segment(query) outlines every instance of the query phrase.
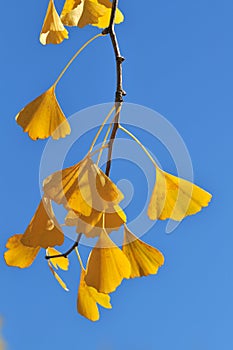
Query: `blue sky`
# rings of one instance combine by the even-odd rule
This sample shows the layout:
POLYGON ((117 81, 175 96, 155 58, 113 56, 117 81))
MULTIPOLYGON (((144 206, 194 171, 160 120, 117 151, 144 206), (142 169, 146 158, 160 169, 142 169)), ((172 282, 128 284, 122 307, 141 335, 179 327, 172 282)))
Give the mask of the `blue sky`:
MULTIPOLYGON (((4 4, 2 20, 1 81, 1 155, 2 169, 0 176, 2 186, 1 217, 1 300, 0 313, 4 319, 4 337, 11 350, 82 348, 100 350, 141 349, 182 350, 229 350, 233 348, 232 327, 232 296, 233 290, 232 267, 232 250, 233 240, 231 224, 232 208, 232 114, 233 110, 232 95, 233 70, 232 21, 233 4, 231 0, 214 1, 204 0, 149 1, 144 3, 137 1, 119 1, 125 16, 125 22, 117 28, 122 53, 127 58, 124 64, 124 87, 127 92, 126 101, 140 104, 158 111, 172 123, 183 137, 192 159, 196 183, 213 193, 213 201, 209 207, 196 216, 185 219, 172 235, 165 234, 166 222, 159 223, 144 236, 145 241, 161 249, 165 255, 166 263, 157 276, 125 281, 112 297, 113 310, 102 310, 100 322, 93 324, 76 313, 76 298, 79 270, 75 257, 71 257, 71 270, 65 275, 71 291, 67 294, 55 283, 41 254, 31 268, 24 270, 6 267, 3 258, 4 246, 9 236, 24 231, 39 201, 38 171, 41 157, 46 141, 32 142, 15 123, 14 117, 23 106, 49 87, 72 54, 88 39, 99 31, 95 28, 71 29, 69 40, 60 45, 44 47, 39 43, 38 38, 48 1, 32 2, 19 2, 14 0, 4 4)), ((109 102, 113 99, 115 87, 115 70, 111 44, 106 38, 95 42, 84 52, 67 73, 58 87, 57 93, 63 109, 67 116, 92 105, 109 102)), ((163 150, 155 147, 153 139, 142 133, 141 138, 160 160, 168 171, 174 171, 171 160, 163 157, 163 150)), ((126 175, 122 169, 126 169, 128 174, 134 174, 130 164, 118 167, 116 161, 112 170, 113 179, 118 180, 126 175)), ((138 209, 140 195, 135 198, 127 213, 130 219, 138 209)), ((137 188, 141 183, 141 173, 136 171, 132 179, 137 188)), ((75 157, 72 152, 69 159, 71 164, 81 159, 82 149, 75 157)), ((62 0, 56 0, 57 8, 62 9, 62 0)), ((83 255, 87 254, 87 248, 83 247, 83 255)))

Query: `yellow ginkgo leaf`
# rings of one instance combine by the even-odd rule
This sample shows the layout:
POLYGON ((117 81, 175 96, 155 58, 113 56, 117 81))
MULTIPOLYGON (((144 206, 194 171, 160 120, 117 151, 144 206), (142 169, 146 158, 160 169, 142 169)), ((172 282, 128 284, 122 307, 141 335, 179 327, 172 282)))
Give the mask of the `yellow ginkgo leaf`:
POLYGON ((104 15, 107 9, 96 0, 66 0, 61 15, 61 19, 63 23, 68 26, 78 26, 81 28, 89 24, 98 24, 98 18, 104 15))
POLYGON ((48 261, 48 265, 51 272, 57 281, 60 285, 65 291, 69 291, 69 290, 66 285, 65 283, 53 268, 51 263, 52 262, 48 261))
POLYGON ((130 278, 131 269, 130 264, 126 256, 119 247, 117 247, 109 237, 105 231, 103 230, 100 235, 99 239, 96 245, 90 254, 87 265, 87 273, 85 279, 87 285, 93 287, 99 292, 106 293, 110 293, 114 291, 122 282, 123 278, 130 278))
MULTIPOLYGON (((103 5, 107 8, 107 10, 104 15, 98 18, 98 23, 93 25, 98 27, 101 28, 107 28, 109 24, 110 20, 112 6, 112 2, 111 2, 108 0, 98 0, 99 3, 103 5)), ((124 17, 122 13, 118 8, 116 11, 115 20, 115 24, 119 24, 124 21, 124 17)))
POLYGON ((31 247, 24 246, 21 241, 23 235, 21 234, 17 234, 11 237, 10 237, 5 247, 9 250, 4 253, 4 257, 7 265, 21 268, 25 268, 30 266, 32 264, 36 257, 40 249, 40 247, 35 248, 31 247))
POLYGON ((52 209, 51 202, 48 198, 43 197, 32 219, 23 236, 21 240, 24 245, 31 247, 38 247, 45 248, 52 247, 56 245, 62 245, 64 241, 64 235, 61 228, 56 220, 52 209))
POLYGON ((53 0, 49 0, 49 3, 47 11, 42 28, 40 35, 40 41, 43 45, 50 44, 57 44, 61 43, 64 39, 68 39, 68 32, 65 28, 56 10, 53 0))
MULTIPOLYGON (((111 13, 112 3, 108 0, 66 0, 61 15, 62 23, 68 26, 77 26, 81 28, 87 25, 94 25, 100 28, 106 28, 109 24, 111 13)), ((123 21, 124 18, 121 12, 117 9, 116 13, 115 22, 117 24, 123 21)))
POLYGON ((105 230, 109 233, 118 230, 126 221, 126 216, 124 212, 119 205, 110 205, 105 211, 101 212, 97 211, 94 208, 89 216, 85 216, 80 214, 73 211, 69 211, 66 217, 65 222, 67 226, 76 226, 76 232, 85 234, 88 237, 94 237, 99 236, 102 231, 103 225, 103 213, 105 216, 105 230))
MULTIPOLYGON (((69 259, 66 257, 57 257, 59 258, 54 258, 50 259, 50 262, 56 270, 57 269, 59 268, 63 270, 68 270, 69 264, 69 259)), ((50 247, 48 247, 46 251, 48 253, 45 255, 50 256, 52 256, 60 254, 60 252, 54 248, 50 247)))
POLYGON ((82 15, 84 8, 84 4, 85 4, 84 0, 66 0, 63 7, 60 17, 62 21, 63 24, 67 26, 78 26, 79 21, 82 15))
POLYGON ((16 122, 23 128, 24 132, 28 132, 30 138, 33 140, 48 138, 50 135, 54 139, 62 138, 70 134, 70 126, 65 116, 62 111, 60 106, 56 98, 55 91, 55 85, 54 85, 44 93, 31 102, 20 111, 16 117, 16 122))
POLYGON ((212 197, 212 195, 201 188, 197 186, 186 180, 177 177, 163 171, 160 168, 156 168, 156 182, 150 201, 148 209, 148 215, 151 220, 155 220, 158 219, 163 220, 170 218, 177 221, 181 221, 186 216, 195 214, 208 205, 212 197))
POLYGON ((87 216, 91 215, 93 207, 97 210, 101 211, 108 206, 109 201, 116 203, 122 200, 123 196, 118 188, 92 161, 89 157, 88 157, 75 165, 54 173, 44 180, 43 188, 46 195, 47 196, 58 204, 63 204, 66 208, 87 216))
POLYGON ((97 321, 99 318, 99 312, 97 304, 101 305, 103 307, 108 309, 112 308, 110 301, 110 296, 107 294, 102 293, 98 292, 95 288, 91 287, 86 284, 85 279, 86 272, 83 268, 81 272, 81 273, 79 289, 78 291, 77 308, 78 312, 83 316, 92 321, 97 321))
POLYGON ((158 270, 164 263, 164 256, 160 251, 153 247, 145 243, 136 237, 125 225, 124 242, 123 247, 123 251, 127 257, 131 265, 131 273, 130 278, 140 277, 145 276, 152 274, 157 274, 158 270))

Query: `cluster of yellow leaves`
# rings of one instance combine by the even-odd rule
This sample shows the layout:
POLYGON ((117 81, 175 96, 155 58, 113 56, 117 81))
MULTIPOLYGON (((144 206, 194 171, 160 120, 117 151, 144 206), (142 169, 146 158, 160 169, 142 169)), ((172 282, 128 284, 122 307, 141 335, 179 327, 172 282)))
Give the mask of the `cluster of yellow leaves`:
MULTIPOLYGON (((62 204, 68 211, 65 224, 76 226, 76 231, 84 233, 88 237, 98 236, 98 242, 89 255, 86 269, 81 265, 81 274, 77 305, 79 313, 93 321, 99 320, 98 304, 106 308, 111 308, 109 293, 114 292, 124 279, 133 278, 157 273, 158 269, 164 262, 163 255, 156 249, 144 243, 138 239, 125 227, 125 238, 122 250, 110 239, 109 233, 120 228, 126 221, 126 216, 118 203, 123 199, 123 195, 117 187, 88 156, 73 166, 57 172, 45 179, 43 187, 45 194, 24 234, 18 234, 11 237, 6 244, 5 260, 8 265, 23 268, 30 266, 41 248, 45 248, 48 256, 58 255, 59 253, 54 246, 63 244, 64 236, 52 210, 51 200, 58 204, 62 204)), ((64 289, 68 290, 66 285, 57 273, 56 269, 68 270, 69 260, 64 257, 58 257, 48 260, 49 267, 54 277, 64 289)))
POLYGON ((65 222, 67 226, 76 226, 76 232, 85 234, 88 237, 94 237, 99 236, 102 230, 103 224, 103 215, 105 215, 105 230, 109 233, 113 231, 116 231, 127 221, 126 214, 118 204, 116 205, 108 205, 110 207, 101 212, 93 208, 89 216, 83 215, 74 211, 69 211, 66 217, 65 222))
MULTIPOLYGON (((76 249, 81 268, 80 281, 78 293, 77 308, 79 313, 90 320, 95 321, 99 319, 98 304, 107 309, 111 308, 110 298, 109 294, 115 291, 124 279, 135 278, 157 273, 159 268, 164 264, 163 254, 157 249, 145 243, 136 237, 126 226, 127 219, 124 210, 119 206, 124 196, 115 184, 102 171, 92 160, 89 153, 82 161, 68 168, 56 172, 45 179, 43 185, 44 195, 31 221, 23 234, 17 234, 10 237, 6 245, 7 250, 4 255, 7 265, 22 268, 28 267, 33 263, 41 248, 45 249, 48 257, 48 265, 51 272, 62 288, 68 291, 66 284, 58 274, 57 269, 68 270, 69 260, 58 252, 54 247, 63 245, 64 235, 60 226, 55 217, 52 207, 52 201, 63 206, 67 211, 65 226, 74 226, 78 234, 83 234, 87 237, 98 237, 97 243, 91 251, 85 269, 78 251, 76 249), (110 233, 117 230, 124 225, 124 240, 121 249, 110 238, 110 233)), ((210 202, 211 195, 199 187, 185 180, 164 172, 156 165, 156 181, 148 209, 148 215, 151 220, 159 220, 171 219, 181 221, 187 216, 198 212, 210 202)), ((49 0, 49 4, 40 36, 41 43, 45 45, 50 43, 57 44, 68 38, 68 32, 65 26, 77 26, 81 28, 89 24, 101 28, 105 28, 109 25, 112 3, 108 0, 66 0, 60 16, 57 12, 53 0, 49 0)), ((70 133, 70 126, 56 98, 55 89, 58 82, 73 59, 77 56, 78 52, 71 60, 51 87, 21 110, 16 117, 16 121, 33 140, 46 138, 50 136, 55 139, 63 138, 70 133)), ((117 8, 115 22, 120 23, 124 19, 122 13, 117 8)))
POLYGON ((97 209, 98 211, 102 211, 109 207, 110 205, 119 203, 123 199, 123 195, 117 187, 102 171, 91 159, 88 155, 87 157, 75 165, 57 172, 53 174, 44 180, 43 188, 45 195, 58 204, 63 204, 66 209, 69 209, 79 213, 85 216, 90 216, 93 209, 97 209))
MULTIPOLYGON (((51 202, 62 204, 67 211, 65 222, 66 226, 76 226, 76 233, 82 233, 89 237, 98 237, 98 241, 90 253, 85 269, 78 253, 81 269, 80 283, 78 293, 77 308, 79 313, 94 322, 99 319, 98 304, 105 308, 111 308, 109 294, 115 291, 124 279, 146 276, 157 273, 159 268, 164 264, 163 254, 157 249, 145 243, 136 237, 126 226, 126 215, 118 203, 123 199, 123 195, 116 185, 107 177, 88 155, 80 162, 70 167, 54 173, 44 180, 43 189, 45 194, 24 234, 18 234, 11 237, 6 244, 5 260, 8 265, 23 268, 30 266, 41 248, 45 248, 49 257, 60 254, 53 246, 64 244, 64 236, 61 228, 54 215, 51 202), (117 230, 124 225, 124 241, 121 250, 111 239, 109 235, 112 231, 117 230)), ((197 212, 210 201, 211 195, 197 186, 187 181, 174 176, 156 168, 156 182, 148 210, 148 215, 152 220, 159 219, 163 220, 169 218, 176 220, 181 220, 186 216, 197 212)), ((63 256, 48 260, 49 268, 56 279, 64 289, 68 290, 66 285, 57 273, 57 269, 68 270, 69 260, 63 256)))
POLYGON ((106 231, 103 229, 95 246, 89 256, 86 270, 82 269, 80 284, 78 295, 78 310, 80 314, 93 321, 99 320, 99 314, 96 303, 106 308, 111 308, 109 293, 114 292, 124 279, 146 276, 150 274, 156 274, 158 270, 164 263, 164 258, 161 252, 140 240, 125 226, 125 235, 123 247, 122 249, 115 245, 108 235, 106 231))
MULTIPOLYGON (((123 278, 129 278, 131 273, 128 261, 132 256, 129 250, 125 250, 125 254, 111 240, 108 235, 111 232, 119 229, 126 221, 126 215, 119 205, 119 202, 123 199, 123 195, 117 187, 93 162, 90 157, 86 157, 80 162, 75 165, 57 172, 53 174, 44 180, 43 188, 46 196, 58 204, 62 204, 68 211, 66 219, 66 225, 71 226, 76 226, 76 232, 85 234, 88 237, 94 237, 98 235, 99 239, 88 260, 86 281, 88 285, 95 287, 99 292, 108 293, 114 291, 121 282, 123 278), (112 280, 101 279, 101 276, 107 276, 105 269, 109 269, 112 280), (94 267, 108 262, 106 266, 102 266, 104 271, 102 272, 101 268, 95 270, 94 267), (100 277, 96 271, 100 272, 100 277), (96 284, 103 283, 100 285, 96 284), (126 258, 127 254, 128 260, 126 258)), ((139 246, 135 246, 137 249, 145 251, 146 245, 140 241, 127 229, 125 229, 125 243, 130 249, 131 243, 138 242, 139 246)), ((158 266, 162 265, 163 261, 158 257, 153 262, 158 266)))
MULTIPOLYGON (((61 43, 64 39, 68 39, 68 32, 64 26, 76 26, 82 28, 87 25, 91 25, 96 26, 100 28, 106 28, 109 24, 111 12, 112 4, 109 0, 66 0, 62 11, 60 17, 58 14, 53 0, 50 0, 44 22, 42 28, 40 36, 40 42, 45 45, 46 44, 57 44, 61 43)), ((124 18, 121 12, 117 9, 116 13, 115 22, 117 24, 122 22, 124 18)))

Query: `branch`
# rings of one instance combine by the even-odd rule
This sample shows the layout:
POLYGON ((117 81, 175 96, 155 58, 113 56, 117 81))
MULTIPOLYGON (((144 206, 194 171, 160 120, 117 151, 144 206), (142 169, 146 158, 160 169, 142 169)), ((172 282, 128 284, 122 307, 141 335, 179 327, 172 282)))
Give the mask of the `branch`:
POLYGON ((83 233, 80 233, 77 238, 75 242, 71 248, 64 253, 51 256, 47 256, 46 254, 45 258, 46 260, 50 260, 50 259, 62 257, 67 258, 70 253, 77 247, 78 247, 82 234, 83 233))
MULTIPOLYGON (((122 64, 125 58, 121 55, 117 38, 115 31, 115 18, 118 5, 118 0, 113 0, 112 4, 112 8, 109 25, 106 29, 103 30, 102 34, 106 35, 109 34, 111 39, 112 44, 115 56, 116 64, 116 70, 117 80, 115 98, 115 109, 116 113, 112 130, 109 143, 108 144, 108 155, 106 168, 105 173, 108 177, 110 172, 112 159, 112 153, 114 141, 116 137, 117 131, 119 128, 119 123, 121 108, 122 108, 123 98, 127 93, 123 90, 122 81, 122 64)), ((76 241, 70 249, 64 253, 52 256, 44 256, 48 260, 54 258, 64 257, 66 258, 79 244, 82 234, 79 234, 76 241)))
POLYGON ((114 22, 115 20, 116 12, 118 5, 118 0, 113 0, 112 4, 112 8, 110 20, 108 28, 104 29, 105 30, 101 33, 105 35, 109 33, 111 40, 115 56, 116 63, 116 67, 117 83, 115 97, 115 107, 116 113, 112 130, 109 143, 107 163, 105 172, 107 176, 109 176, 111 167, 112 157, 112 153, 113 145, 119 125, 120 113, 122 106, 123 101, 123 97, 127 93, 123 90, 122 81, 122 63, 126 59, 121 55, 117 38, 115 31, 115 26, 114 22))

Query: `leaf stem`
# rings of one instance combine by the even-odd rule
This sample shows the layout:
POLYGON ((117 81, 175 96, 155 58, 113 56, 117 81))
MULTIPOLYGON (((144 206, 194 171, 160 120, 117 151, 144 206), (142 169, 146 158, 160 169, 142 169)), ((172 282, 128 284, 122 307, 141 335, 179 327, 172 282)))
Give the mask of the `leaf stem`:
POLYGON ((101 149, 102 148, 99 153, 98 158, 96 164, 98 167, 103 151, 103 149, 106 148, 105 146, 109 135, 113 124, 113 122, 115 118, 115 115, 114 117, 110 124, 109 125, 103 141, 102 145, 101 149))
POLYGON ((60 74, 56 80, 54 84, 54 88, 55 87, 62 77, 66 71, 73 62, 82 51, 93 41, 99 37, 105 35, 102 33, 97 35, 96 35, 86 42, 75 54, 70 60, 60 74))
POLYGON ((103 149, 108 148, 108 145, 104 144, 106 145, 102 145, 101 147, 90 153, 88 153, 86 157, 90 156, 91 157, 92 157, 96 154, 102 151, 103 149))
POLYGON ((77 247, 75 247, 75 251, 79 261, 80 265, 83 270, 85 270, 83 264, 79 251, 77 247))
POLYGON ((113 106, 104 120, 99 129, 93 140, 88 153, 92 152, 93 149, 99 136, 108 120, 112 114, 115 108, 114 106, 113 106))
POLYGON ((123 131, 133 139, 142 149, 151 161, 156 168, 160 168, 159 167, 154 159, 144 145, 140 142, 138 138, 128 130, 121 125, 119 123, 119 129, 121 129, 123 131))

